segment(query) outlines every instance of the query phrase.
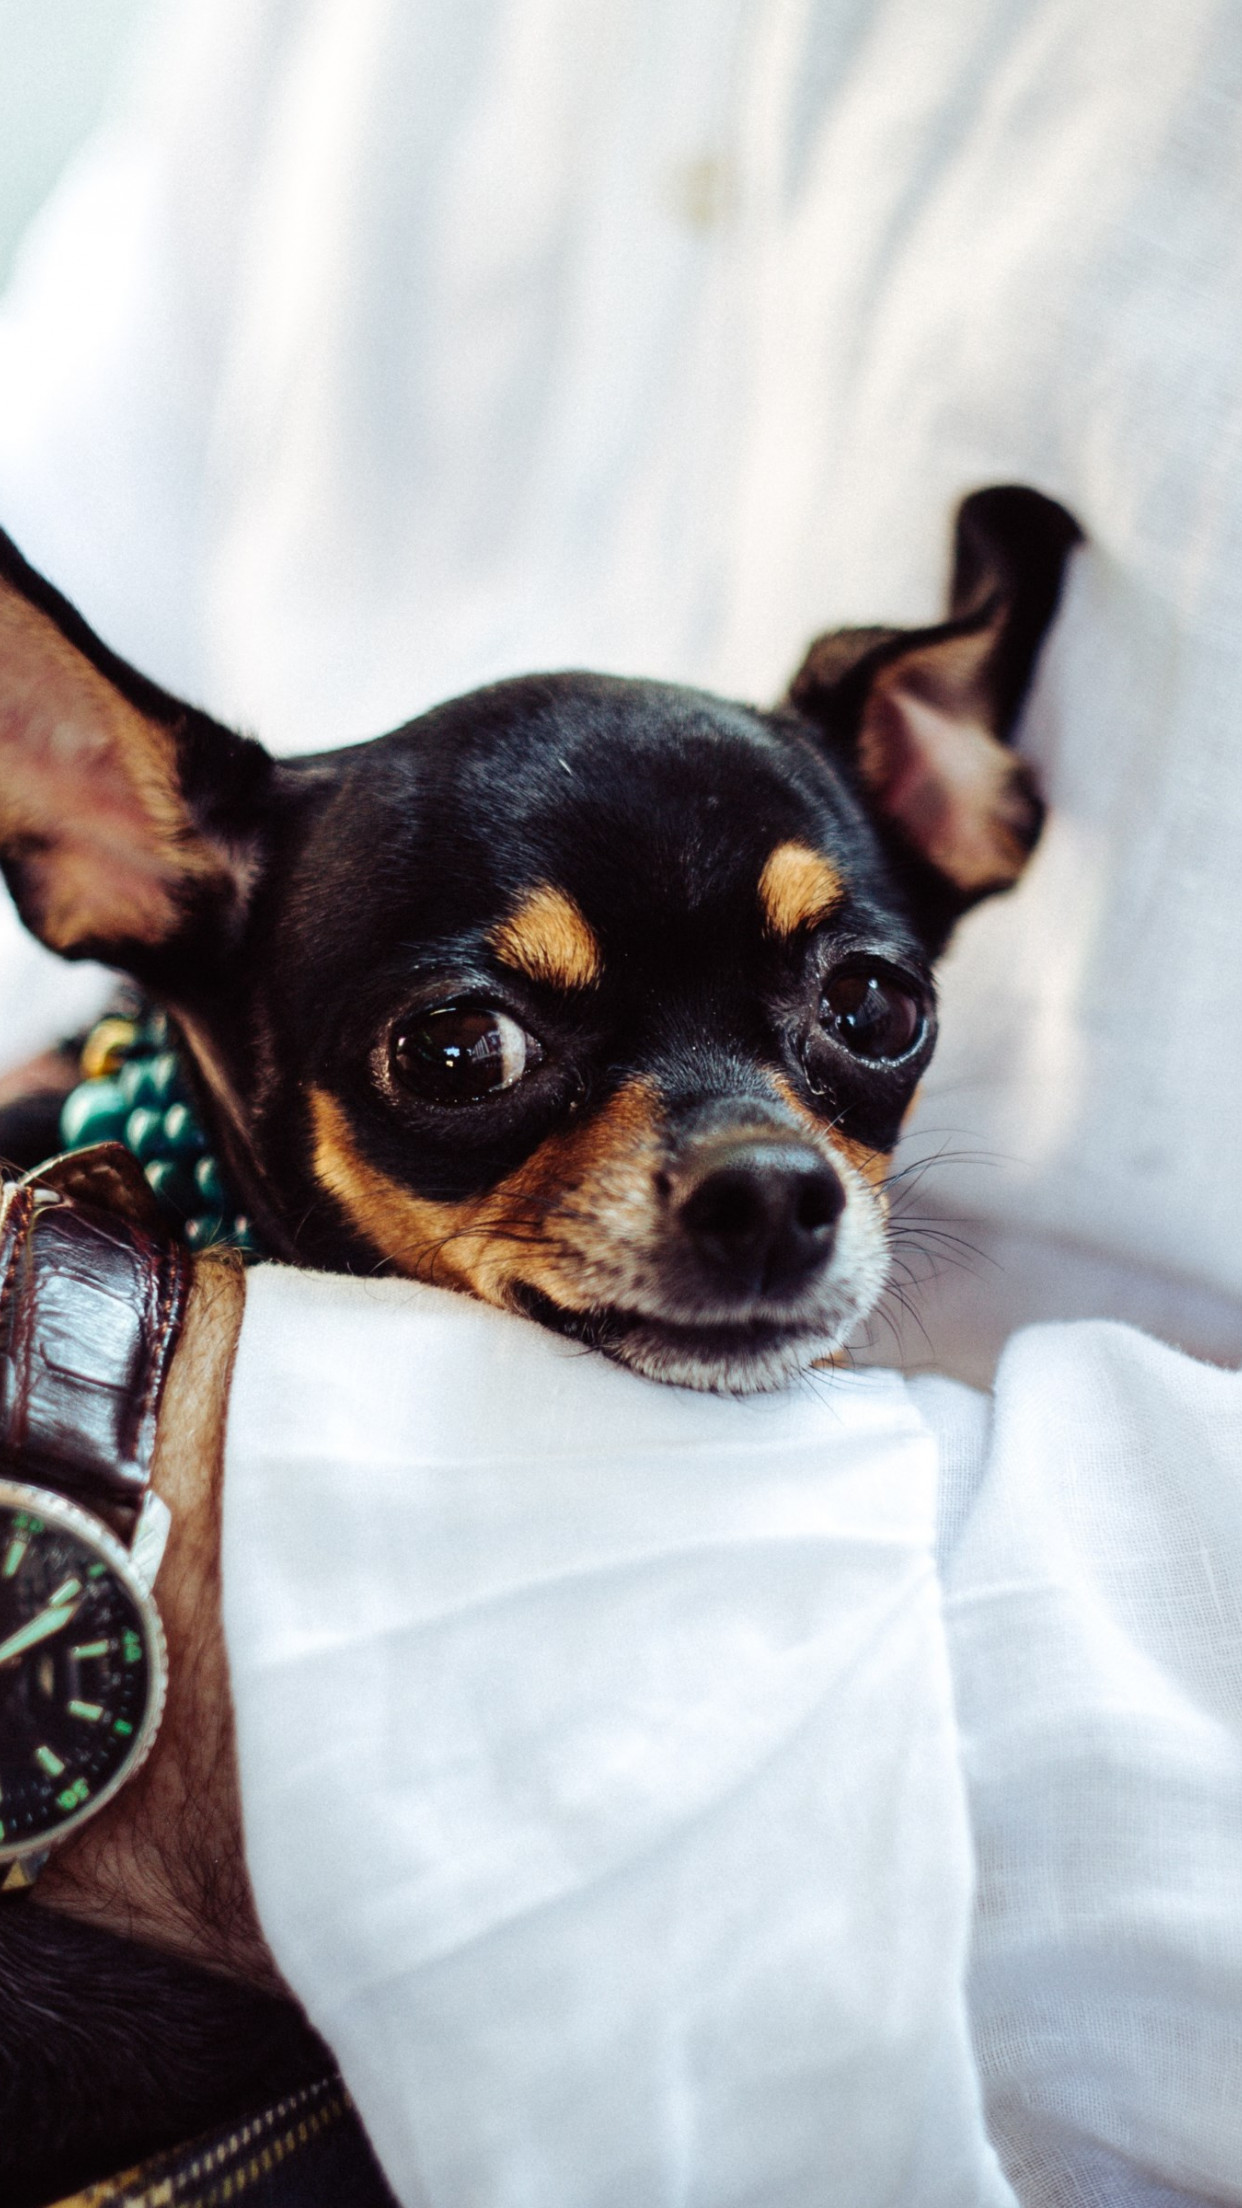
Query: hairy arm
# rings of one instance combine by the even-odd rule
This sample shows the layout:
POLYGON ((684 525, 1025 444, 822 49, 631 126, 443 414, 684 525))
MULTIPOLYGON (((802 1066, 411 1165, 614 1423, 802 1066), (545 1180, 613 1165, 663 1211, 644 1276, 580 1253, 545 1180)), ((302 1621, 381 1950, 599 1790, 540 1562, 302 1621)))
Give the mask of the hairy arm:
POLYGON ((227 1261, 198 1260, 182 1336, 166 1385, 153 1468, 153 1486, 170 1507, 173 1526, 155 1590, 168 1642, 169 1688, 164 1719, 152 1753, 136 1778, 49 1861, 31 1897, 44 1906, 264 1987, 281 1984, 258 1925, 244 1862, 231 1699, 220 1607, 220 1528, 224 1430, 230 1377, 244 1305, 244 1274, 227 1261))

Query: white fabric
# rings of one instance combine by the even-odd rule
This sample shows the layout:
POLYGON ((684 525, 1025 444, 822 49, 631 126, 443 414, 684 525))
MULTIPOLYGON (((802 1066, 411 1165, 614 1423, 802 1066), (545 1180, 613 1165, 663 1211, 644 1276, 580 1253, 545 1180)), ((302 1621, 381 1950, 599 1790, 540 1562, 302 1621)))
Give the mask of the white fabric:
POLYGON ((773 696, 814 629, 845 619, 928 619, 939 602, 949 509, 967 487, 1015 477, 1065 497, 1091 534, 1025 726, 1055 817, 1024 888, 969 921, 946 974, 944 1037, 909 1155, 944 1153, 911 1208, 958 1219, 984 1259, 955 1265, 943 1240, 905 1246, 916 1269, 947 1261, 902 1349, 977 1373, 1023 1317, 1115 1310, 1216 1356, 1242 1356, 1242 1189, 1235 1131, 1242 997, 1236 986, 1242 774, 1237 726, 1242 627, 1242 164, 1242 16, 1218 0, 454 0, 171 0, 146 84, 47 213, 0 326, 0 516, 117 644, 166 681, 292 747, 356 737, 496 672, 581 661, 773 696))
POLYGON ((1012 2199, 983 2137, 962 2005, 970 1859, 934 1570, 935 1449, 893 1375, 865 1376, 741 1404, 654 1387, 510 1319, 438 1291, 353 1285, 265 1268, 254 1275, 234 1387, 226 1497, 225 1586, 241 1745, 248 1853, 261 1915, 278 1960, 335 2051, 406 2208, 634 2208, 635 2202, 823 2208, 828 2171, 834 2208, 996 2208, 1012 2199), (359 1435, 359 1391, 373 1406, 359 1435))
POLYGON ((629 2208, 636 2202, 805 2208, 1008 2202, 979 2106, 1024 2208, 1152 2208, 1173 2198, 1242 2199, 1242 1383, 1111 1325, 1033 1330, 1014 1341, 998 1374, 996 1409, 956 1384, 854 1374, 740 1404, 655 1388, 516 1322, 435 1290, 340 1282, 263 1267, 253 1275, 233 1394, 226 1487, 225 1582, 251 1874, 276 1957, 335 2049, 405 2208, 629 2208), (973 1849, 977 1867, 970 1996, 977 2074, 962 2014, 973 1849))
POLYGON ((1107 2201, 1107 2148, 1170 2184, 1228 2202, 1242 2199, 1242 1376, 1213 1371, 1115 1325, 1032 1329, 1009 1345, 997 1374, 995 1422, 988 1468, 944 1567, 947 1621, 980 1876, 970 2003, 991 2122, 1024 2202, 1107 2201))

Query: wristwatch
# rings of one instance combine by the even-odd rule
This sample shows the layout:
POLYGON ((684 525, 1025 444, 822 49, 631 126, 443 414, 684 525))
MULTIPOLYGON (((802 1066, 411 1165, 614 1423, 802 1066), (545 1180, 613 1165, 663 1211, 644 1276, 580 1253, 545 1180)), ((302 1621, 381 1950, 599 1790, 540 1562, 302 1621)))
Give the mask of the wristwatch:
POLYGON ((0 1893, 31 1886, 50 1850, 96 1814, 136 1772, 153 1746, 165 1699, 167 1655, 152 1590, 170 1526, 168 1509, 149 1487, 160 1399, 184 1316, 191 1258, 170 1236, 139 1165, 120 1144, 105 1144, 54 1161, 6 1188, 0 1205, 0 1893))

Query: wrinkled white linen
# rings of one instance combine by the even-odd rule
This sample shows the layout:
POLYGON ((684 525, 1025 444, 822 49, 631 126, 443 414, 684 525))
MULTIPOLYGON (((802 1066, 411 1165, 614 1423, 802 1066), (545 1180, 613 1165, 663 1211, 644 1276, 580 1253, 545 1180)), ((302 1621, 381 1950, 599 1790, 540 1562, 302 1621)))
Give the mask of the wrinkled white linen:
POLYGON ((907 1330, 904 1351, 977 1377, 1025 1318, 1113 1312, 1228 1361, 1242 1356, 1242 1188, 1235 1132, 1242 998, 1235 984, 1242 790, 1237 704, 1242 643, 1242 159, 1242 16, 1224 0, 569 0, 171 0, 145 85, 47 213, 0 323, 0 517, 118 645, 172 686, 294 748, 365 735, 497 672, 583 662, 772 697, 815 629, 847 619, 929 619, 938 605, 950 508, 983 481, 1025 479, 1067 500, 1090 533, 1022 737, 1054 801, 1050 831, 1023 888, 968 921, 946 973, 944 1037, 907 1155, 944 1155, 911 1203, 998 1262, 950 1266, 919 1295, 932 1347, 907 1330))
POLYGON ((337 2053, 405 2208, 628 2208, 633 2201, 801 2208, 1011 2202, 989 2135, 1025 2208, 1151 2208, 1177 2197, 1242 2203, 1242 1381, 1112 1325, 1034 1329, 1013 1342, 998 1373, 996 1409, 955 1383, 870 1374, 823 1378, 779 1396, 734 1403, 653 1387, 513 1320, 432 1289, 335 1281, 263 1267, 253 1275, 231 1406, 225 1512, 225 1583, 251 1875, 275 1954, 337 2053))
POLYGON ((1229 2203, 1242 2199, 1242 1376, 1214 1371, 1116 1325, 1031 1329, 1009 1344, 997 1375, 994 1424, 984 1476, 944 1555, 946 1618, 979 1873, 970 2006, 991 2124, 1022 2200, 1048 2208, 1126 2198, 1108 2161, 1117 2152, 1166 2184, 1229 2203))
POLYGON ((970 1855, 934 1572, 935 1448, 894 1375, 865 1376, 738 1404, 652 1386, 516 1321, 431 1289, 361 1286, 263 1268, 253 1276, 230 1419, 225 1572, 249 1857, 261 1915, 279 1962, 334 2048, 401 2200, 476 2208, 632 2208, 636 2202, 822 2208, 829 2172, 834 2208, 955 2208, 1012 2201, 983 2136, 962 2005, 970 1855))
MULTIPOLYGON (((970 2004, 992 2126, 1022 2200, 1054 2208, 1066 2201, 1109 2201, 1109 2153, 1120 2153, 1164 2183, 1227 2202, 1242 2198, 1242 1376, 1206 1368, 1120 1326, 1035 1328, 1011 1342, 1000 1364, 987 1469, 966 1512, 950 1507, 944 1556, 946 1618, 979 1875, 970 2004)), ((938 1392, 916 1397, 934 1417, 938 1392)))

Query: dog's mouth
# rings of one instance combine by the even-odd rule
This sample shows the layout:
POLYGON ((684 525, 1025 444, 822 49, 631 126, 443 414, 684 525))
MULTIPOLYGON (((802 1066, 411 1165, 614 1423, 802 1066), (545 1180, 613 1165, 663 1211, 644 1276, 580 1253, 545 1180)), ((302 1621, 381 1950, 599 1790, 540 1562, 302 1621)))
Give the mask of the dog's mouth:
POLYGON ((804 1216, 803 1195, 818 1195, 826 1179, 820 1155, 808 1145, 751 1142, 712 1152, 669 1219, 662 1214, 648 1239, 595 1233, 589 1251, 560 1250, 560 1273, 575 1301, 562 1304, 544 1288, 510 1274, 504 1300, 548 1329, 656 1381, 702 1391, 739 1395, 775 1390, 836 1355, 879 1300, 889 1268, 882 1212, 871 1191, 849 1167, 831 1169, 831 1215, 804 1216), (700 1213, 704 1194, 712 1199, 705 1216, 700 1213))
POLYGON ((580 1311, 561 1305, 531 1285, 519 1282, 511 1290, 512 1305, 544 1327, 655 1380, 708 1392, 745 1394, 775 1390, 816 1363, 828 1360, 840 1349, 858 1314, 834 1328, 820 1315, 804 1321, 743 1317, 728 1323, 683 1323, 655 1314, 606 1305, 580 1311))

